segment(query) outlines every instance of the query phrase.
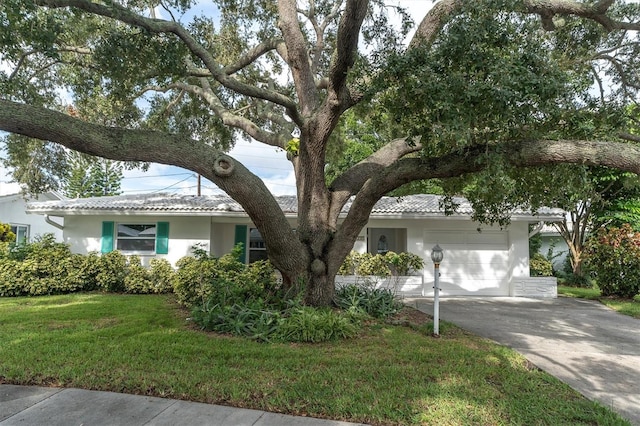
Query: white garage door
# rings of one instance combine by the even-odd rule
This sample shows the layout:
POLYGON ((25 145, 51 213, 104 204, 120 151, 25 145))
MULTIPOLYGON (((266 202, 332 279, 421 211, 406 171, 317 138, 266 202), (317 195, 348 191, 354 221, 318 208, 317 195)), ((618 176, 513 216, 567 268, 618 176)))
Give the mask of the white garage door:
POLYGON ((427 258, 426 264, 432 267, 425 267, 425 283, 433 282, 433 268, 429 257, 431 249, 436 243, 444 250, 444 258, 440 266, 440 281, 441 295, 509 296, 509 276, 508 235, 506 231, 492 230, 484 230, 480 232, 473 230, 425 230, 424 241, 427 258))

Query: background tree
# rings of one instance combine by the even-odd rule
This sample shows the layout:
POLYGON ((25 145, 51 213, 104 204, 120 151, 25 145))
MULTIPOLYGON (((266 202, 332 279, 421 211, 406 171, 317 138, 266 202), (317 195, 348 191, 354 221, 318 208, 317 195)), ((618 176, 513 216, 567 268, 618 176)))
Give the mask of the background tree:
MULTIPOLYGON (((465 186, 460 189, 460 193, 469 199, 474 205, 478 221, 500 220, 503 209, 515 208, 519 205, 547 206, 563 209, 566 213, 563 221, 550 224, 556 229, 567 245, 573 278, 578 283, 585 282, 586 276, 583 267, 583 253, 589 236, 601 228, 610 225, 618 226, 633 219, 632 208, 640 198, 640 178, 636 174, 621 172, 615 169, 572 165, 556 165, 527 169, 512 169, 509 173, 498 175, 486 175, 474 176, 472 183, 467 179, 459 179, 455 187, 465 186)), ((446 183, 451 186, 452 181, 446 183)))
POLYGON ((72 151, 69 155, 69 171, 63 181, 63 192, 67 197, 78 198, 118 195, 121 193, 120 187, 123 176, 123 168, 122 164, 101 158, 88 156, 72 151))
MULTIPOLYGON (((293 0, 213 0, 217 15, 187 18, 190 0, 160 0, 151 11, 147 1, 37 0, 4 0, 0 5, 0 52, 6 66, 0 77, 0 130, 47 141, 38 151, 57 143, 84 153, 122 161, 156 162, 184 167, 205 176, 241 204, 266 241, 269 257, 290 287, 304 290, 307 304, 329 305, 334 293, 334 276, 365 223, 375 203, 384 195, 414 181, 452 178, 482 172, 479 178, 506 176, 509 169, 562 163, 611 166, 636 173, 640 171, 640 148, 629 141, 616 118, 626 113, 620 106, 635 95, 638 84, 637 61, 638 5, 621 1, 441 0, 427 11, 407 49, 403 41, 411 26, 406 12, 381 0, 313 0, 299 4, 293 0), (286 150, 295 170, 298 200, 298 222, 294 233, 264 182, 224 152, 239 135, 286 150), (382 139, 374 152, 327 183, 325 173, 328 146, 344 114, 358 105, 385 118, 376 132, 382 139), (108 123, 91 116, 73 117, 59 93, 69 94, 75 105, 97 105, 104 108, 108 123), (607 132, 568 125, 588 123, 606 116, 607 132), (347 217, 337 220, 346 202, 352 202, 347 217)), ((491 207, 480 219, 503 222, 513 204, 493 196, 483 205, 491 207)))

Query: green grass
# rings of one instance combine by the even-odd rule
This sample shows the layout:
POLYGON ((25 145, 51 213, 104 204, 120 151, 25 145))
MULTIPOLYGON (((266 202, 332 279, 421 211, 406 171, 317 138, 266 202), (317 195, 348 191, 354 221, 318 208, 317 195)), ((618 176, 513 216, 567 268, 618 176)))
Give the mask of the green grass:
POLYGON ((0 382, 75 387, 159 396, 380 425, 476 425, 558 425, 620 425, 629 424, 603 406, 587 400, 553 377, 533 367, 521 356, 507 348, 466 333, 448 323, 439 338, 427 335, 428 325, 413 328, 376 322, 369 324, 357 339, 319 344, 262 344, 243 339, 204 333, 194 329, 185 320, 186 314, 174 304, 172 296, 75 294, 74 295, 0 299, 0 382))
POLYGON ((640 318, 640 299, 637 295, 634 299, 626 299, 607 297, 602 297, 599 288, 581 288, 562 286, 558 286, 558 293, 566 296, 600 301, 601 303, 622 314, 634 317, 635 318, 640 318))
POLYGON ((588 288, 584 287, 574 287, 557 285, 558 293, 569 297, 580 298, 592 300, 600 300, 601 294, 599 289, 591 287, 588 288))

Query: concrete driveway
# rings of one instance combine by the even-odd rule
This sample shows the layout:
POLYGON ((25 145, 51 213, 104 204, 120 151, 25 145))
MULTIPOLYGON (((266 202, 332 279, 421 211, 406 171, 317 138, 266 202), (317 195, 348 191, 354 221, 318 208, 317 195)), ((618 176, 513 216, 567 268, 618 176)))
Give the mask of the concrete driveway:
MULTIPOLYGON (((522 354, 538 367, 555 376, 590 399, 598 401, 616 411, 636 425, 640 425, 640 320, 619 314, 596 302, 562 297, 553 299, 502 298, 440 298, 440 319, 453 323, 464 329, 512 348, 522 354)), ((415 298, 407 299, 405 303, 433 315, 433 299, 415 298)))

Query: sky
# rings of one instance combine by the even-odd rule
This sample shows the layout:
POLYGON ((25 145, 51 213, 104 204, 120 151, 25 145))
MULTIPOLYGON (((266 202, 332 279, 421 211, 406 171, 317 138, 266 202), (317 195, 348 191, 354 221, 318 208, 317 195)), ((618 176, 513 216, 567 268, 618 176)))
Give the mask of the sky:
MULTIPOLYGON (((284 151, 279 149, 256 142, 248 142, 241 139, 228 154, 239 161, 262 179, 274 195, 288 195, 295 194, 296 189, 293 168, 284 151)), ((137 170, 125 171, 121 186, 122 194, 165 192, 197 195, 197 176, 194 172, 176 167, 157 164, 152 164, 147 172, 137 170)), ((418 22, 431 7, 433 2, 429 0, 397 0, 410 12, 414 19, 418 22)), ((11 182, 10 171, 0 164, 0 195, 12 194, 20 191, 18 184, 11 182)), ((203 178, 201 182, 201 193, 206 195, 222 193, 213 183, 203 178)))

